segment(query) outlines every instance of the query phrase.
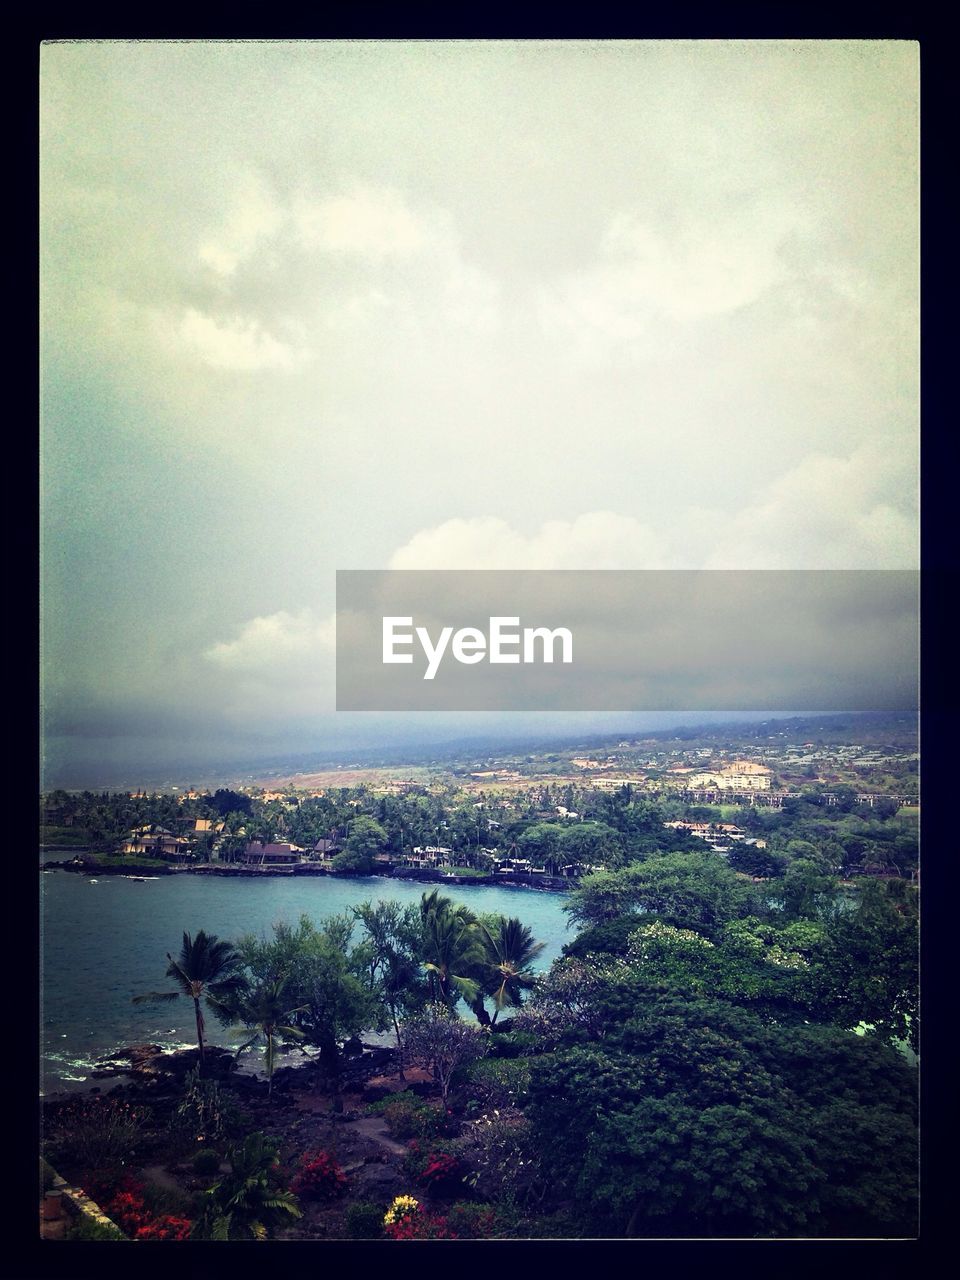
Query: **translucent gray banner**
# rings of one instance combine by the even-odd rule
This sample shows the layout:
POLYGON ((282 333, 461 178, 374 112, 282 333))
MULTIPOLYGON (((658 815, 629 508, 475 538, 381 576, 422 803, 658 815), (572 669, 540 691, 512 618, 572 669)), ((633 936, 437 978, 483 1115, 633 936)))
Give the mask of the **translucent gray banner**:
POLYGON ((738 710, 845 711, 912 708, 918 701, 918 575, 916 571, 337 571, 337 709, 342 711, 561 710, 565 711, 738 710))

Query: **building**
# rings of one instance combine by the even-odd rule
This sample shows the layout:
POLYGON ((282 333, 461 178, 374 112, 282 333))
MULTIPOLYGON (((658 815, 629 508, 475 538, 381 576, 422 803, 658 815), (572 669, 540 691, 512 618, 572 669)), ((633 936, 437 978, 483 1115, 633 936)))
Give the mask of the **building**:
POLYGON ((248 864, 267 865, 295 865, 302 861, 304 850, 297 846, 287 843, 264 843, 258 840, 254 840, 247 843, 241 859, 248 864))

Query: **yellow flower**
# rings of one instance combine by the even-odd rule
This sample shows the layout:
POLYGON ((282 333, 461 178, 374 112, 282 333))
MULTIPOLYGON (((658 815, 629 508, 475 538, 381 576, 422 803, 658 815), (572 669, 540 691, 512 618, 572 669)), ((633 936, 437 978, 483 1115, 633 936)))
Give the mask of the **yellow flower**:
POLYGON ((414 1197, 407 1195, 402 1195, 395 1198, 385 1215, 383 1220, 385 1225, 390 1225, 405 1215, 419 1212, 419 1202, 414 1197))

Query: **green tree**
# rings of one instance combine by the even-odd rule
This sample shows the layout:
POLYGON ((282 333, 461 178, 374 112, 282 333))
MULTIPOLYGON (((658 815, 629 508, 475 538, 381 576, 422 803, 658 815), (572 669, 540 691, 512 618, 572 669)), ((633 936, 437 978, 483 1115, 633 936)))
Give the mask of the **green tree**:
POLYGON ((268 1082, 268 1097, 272 1092, 272 1083, 278 1043, 303 1040, 305 1034, 291 1022, 297 1014, 305 1011, 306 1006, 292 1008, 286 993, 288 977, 283 978, 263 980, 242 994, 230 1011, 231 1021, 238 1021, 245 1030, 254 1033, 237 1050, 237 1057, 257 1041, 262 1041, 268 1082))
POLYGON ((397 1042, 399 1078, 404 1079, 403 1048, 400 1022, 418 1011, 429 996, 429 990, 420 962, 422 931, 420 913, 415 905, 401 906, 398 902, 381 901, 375 904, 368 902, 354 908, 354 915, 364 930, 364 941, 358 951, 367 965, 371 992, 381 1000, 393 1027, 397 1042))
POLYGON ((193 1000, 201 1066, 204 1060, 204 1038, 205 1024, 202 1007, 203 1000, 216 1011, 226 1009, 243 988, 244 980, 239 970, 240 958, 233 945, 201 930, 193 939, 189 933, 184 932, 181 950, 176 960, 169 952, 166 976, 174 980, 179 987, 178 991, 149 993, 134 998, 134 1003, 169 1001, 184 996, 193 1000))
POLYGON ((274 926, 272 939, 242 938, 238 948, 255 981, 286 979, 285 991, 292 1023, 302 1034, 300 1049, 315 1048, 329 1087, 333 1093, 335 1110, 340 1108, 341 1042, 377 1022, 379 1006, 365 979, 363 956, 350 946, 353 918, 345 914, 326 918, 317 926, 304 914, 295 930, 282 921, 274 926))
POLYGON ((422 940, 421 963, 429 976, 432 1000, 452 1008, 461 997, 472 1005, 480 994, 480 982, 470 975, 483 963, 484 951, 476 916, 462 904, 455 904, 435 890, 421 898, 422 940))
MULTIPOLYGON (((485 953, 482 962, 485 994, 492 998, 494 1005, 493 1024, 505 1006, 519 1007, 522 1002, 522 992, 532 989, 535 979, 531 963, 544 951, 545 943, 535 941, 532 931, 517 918, 508 918, 500 916, 495 924, 480 923, 479 930, 485 953)), ((491 1020, 480 1015, 475 1005, 481 1023, 491 1020)), ((479 1003, 483 1010, 482 998, 479 1003)))
POLYGON ((662 854, 613 872, 601 872, 585 877, 564 908, 579 925, 590 925, 617 918, 629 912, 654 913, 670 923, 714 933, 726 920, 749 913, 755 902, 754 886, 746 884, 713 852, 662 854))

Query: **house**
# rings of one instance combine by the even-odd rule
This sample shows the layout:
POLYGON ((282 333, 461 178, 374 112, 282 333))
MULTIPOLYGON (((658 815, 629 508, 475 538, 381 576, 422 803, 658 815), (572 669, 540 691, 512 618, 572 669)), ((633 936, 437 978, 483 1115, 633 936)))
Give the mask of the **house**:
POLYGON ((329 860, 341 851, 342 846, 340 840, 332 837, 322 837, 316 841, 309 851, 309 856, 314 859, 329 860))
POLYGON ((120 846, 120 853, 126 855, 143 855, 176 859, 189 857, 192 851, 192 844, 187 838, 175 836, 164 828, 155 828, 145 825, 132 830, 120 846))
POLYGON ((297 864, 301 861, 304 850, 297 846, 287 843, 264 843, 258 840, 254 840, 247 843, 241 859, 248 864, 269 865, 292 865, 297 864))

